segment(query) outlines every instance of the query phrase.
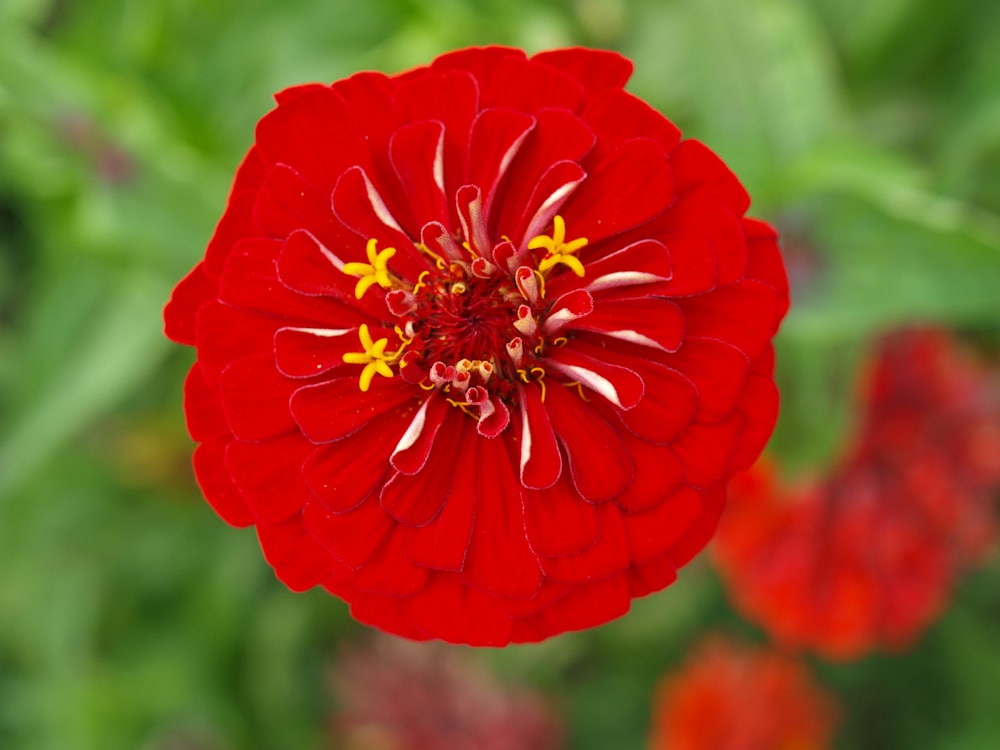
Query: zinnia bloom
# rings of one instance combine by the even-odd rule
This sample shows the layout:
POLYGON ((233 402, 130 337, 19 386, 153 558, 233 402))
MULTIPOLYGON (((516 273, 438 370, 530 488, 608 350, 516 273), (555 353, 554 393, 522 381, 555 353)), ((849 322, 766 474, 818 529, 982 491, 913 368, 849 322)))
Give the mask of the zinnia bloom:
POLYGON ((447 53, 427 67, 392 76, 365 72, 331 85, 304 85, 277 94, 278 107, 262 119, 205 257, 178 286, 165 312, 167 336, 198 349, 184 394, 197 478, 210 504, 232 525, 255 524, 265 556, 285 584, 298 591, 319 584, 349 602, 357 619, 407 637, 499 645, 596 625, 627 612, 631 599, 665 587, 714 532, 729 475, 753 462, 772 430, 777 408, 771 340, 787 307, 787 284, 773 229, 744 215, 750 201, 737 179, 711 152, 622 88, 632 65, 615 53, 570 48, 527 57, 515 49, 486 48, 447 53))
POLYGON ((866 412, 854 444, 828 476, 782 484, 773 466, 761 464, 733 482, 733 499, 725 514, 713 552, 734 606, 786 645, 816 649, 828 658, 855 659, 876 648, 905 649, 945 608, 957 576, 984 557, 995 533, 995 514, 992 495, 1000 479, 1000 407, 985 373, 943 332, 930 330, 896 334, 883 342, 868 383, 866 412))
POLYGON ((658 688, 653 707, 653 726, 649 746, 650 750, 823 750, 831 747, 837 713, 833 699, 814 682, 805 666, 788 656, 768 650, 741 646, 715 635, 703 642, 679 671, 666 677, 658 688))
POLYGON ((522 687, 502 684, 469 654, 440 644, 421 645, 382 637, 362 646, 355 645, 344 650, 332 672, 334 693, 337 700, 337 712, 332 722, 333 748, 345 750, 555 750, 564 747, 562 723, 542 696, 522 687))

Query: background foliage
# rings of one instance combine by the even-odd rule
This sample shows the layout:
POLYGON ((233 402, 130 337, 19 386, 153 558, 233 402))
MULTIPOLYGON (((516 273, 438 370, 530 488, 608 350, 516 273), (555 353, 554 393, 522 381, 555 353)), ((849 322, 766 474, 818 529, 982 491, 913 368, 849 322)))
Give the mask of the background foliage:
MULTIPOLYGON (((619 49, 637 63, 631 88, 722 155, 754 195, 754 213, 777 223, 783 232, 796 303, 779 340, 784 412, 772 449, 788 466, 816 465, 834 456, 853 417, 854 372, 874 334, 903 323, 941 321, 995 347, 1000 327, 1000 15, 998 3, 919 0, 484 0, 0 0, 0 748, 33 749, 322 748, 332 703, 327 678, 336 644, 362 634, 338 601, 317 592, 293 596, 272 578, 250 532, 231 532, 200 499, 189 470, 190 444, 182 427, 180 385, 192 354, 163 340, 159 314, 172 286, 199 256, 223 207, 230 178, 275 90, 304 80, 334 80, 363 68, 400 71, 454 47, 495 42, 539 49, 575 43, 619 49)), ((909 654, 817 669, 845 704, 842 748, 990 748, 1000 746, 996 699, 1000 678, 1000 566, 994 563, 965 582, 950 613, 909 654)), ((554 695, 566 715, 573 749, 641 748, 648 728, 650 691, 659 675, 678 663, 702 631, 722 628, 754 635, 730 611, 709 568, 696 563, 669 592, 638 602, 629 617, 598 630, 479 656, 506 678, 535 684, 554 695)))

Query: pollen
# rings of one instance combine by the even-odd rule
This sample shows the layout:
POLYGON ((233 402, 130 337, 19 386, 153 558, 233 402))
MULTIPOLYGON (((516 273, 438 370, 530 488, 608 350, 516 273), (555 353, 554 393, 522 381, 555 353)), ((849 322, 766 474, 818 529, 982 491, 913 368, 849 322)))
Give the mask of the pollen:
POLYGON ((388 378, 394 377, 394 373, 390 366, 398 360, 402 349, 387 354, 385 350, 388 344, 388 338, 383 338, 373 341, 367 324, 362 324, 359 329, 359 336, 363 351, 344 353, 343 362, 350 364, 364 365, 359 380, 359 387, 362 392, 367 392, 375 375, 378 374, 388 378))
POLYGON ((369 287, 376 284, 384 288, 390 288, 394 283, 387 266, 388 262, 396 253, 396 248, 388 247, 380 251, 377 250, 377 242, 376 238, 370 238, 365 249, 369 263, 353 262, 345 263, 342 270, 345 274, 360 277, 355 288, 355 297, 360 300, 369 287))
POLYGON ((529 249, 544 249, 547 253, 539 263, 538 270, 543 273, 560 264, 566 265, 579 277, 584 277, 585 271, 582 263, 574 254, 589 243, 587 238, 577 238, 567 243, 565 220, 559 215, 555 215, 553 222, 553 232, 551 236, 545 235, 539 235, 530 240, 528 244, 529 249))

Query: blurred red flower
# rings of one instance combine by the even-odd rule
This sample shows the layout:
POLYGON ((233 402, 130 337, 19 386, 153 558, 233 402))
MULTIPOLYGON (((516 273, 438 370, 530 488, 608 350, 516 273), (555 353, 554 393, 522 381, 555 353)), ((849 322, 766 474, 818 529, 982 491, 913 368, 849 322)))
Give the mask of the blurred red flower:
POLYGON ((711 637, 701 644, 678 672, 667 676, 658 689, 653 705, 653 726, 649 746, 650 750, 821 750, 831 747, 837 714, 834 702, 826 692, 817 686, 804 666, 790 657, 769 650, 741 647, 720 637, 711 637))
POLYGON ((198 480, 210 504, 232 525, 255 524, 266 557, 282 580, 296 591, 319 584, 350 602, 355 618, 401 635, 489 645, 528 641, 605 622, 626 612, 632 598, 663 588, 714 533, 728 476, 753 462, 772 430, 777 408, 771 340, 788 305, 787 284, 773 229, 744 215, 750 199, 718 157, 622 88, 632 64, 614 53, 571 48, 527 57, 517 49, 489 48, 451 52, 427 67, 394 76, 364 72, 331 85, 304 85, 278 94, 278 106, 262 120, 205 257, 178 286, 165 312, 167 336, 198 348, 184 396, 198 480))
POLYGON ((442 645, 415 645, 404 641, 379 638, 368 645, 345 650, 333 671, 333 686, 339 709, 332 723, 333 747, 344 750, 549 750, 564 747, 562 728, 557 716, 541 697, 526 689, 502 685, 490 673, 453 648, 442 645))
POLYGON ((782 485, 773 467, 763 462, 733 482, 731 499, 713 553, 735 607, 786 645, 813 648, 830 658, 851 659, 877 648, 904 649, 943 611, 957 575, 984 557, 996 532, 993 493, 1000 479, 1000 409, 995 384, 944 331, 906 331, 885 339, 878 353, 864 391, 865 415, 850 450, 828 476, 782 485))

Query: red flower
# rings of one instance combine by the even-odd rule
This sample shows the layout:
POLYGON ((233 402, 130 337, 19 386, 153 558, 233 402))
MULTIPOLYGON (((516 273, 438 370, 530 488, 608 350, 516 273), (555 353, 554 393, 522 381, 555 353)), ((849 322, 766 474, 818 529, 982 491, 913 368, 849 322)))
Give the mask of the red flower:
POLYGON ((332 723, 334 749, 355 750, 553 750, 564 746, 561 724, 540 696, 525 689, 502 685, 483 668, 449 646, 418 645, 395 639, 379 638, 369 645, 344 651, 333 673, 333 685, 339 709, 332 723))
POLYGON ((854 659, 875 648, 901 649, 909 645, 944 609, 957 575, 984 556, 996 530, 991 492, 1000 480, 1000 411, 979 368, 969 362, 944 333, 926 330, 889 337, 879 354, 868 391, 867 411, 856 444, 829 476, 782 486, 769 466, 759 466, 733 483, 733 500, 724 517, 714 555, 735 607, 786 645, 814 648, 829 658, 854 659))
POLYGON ((487 48, 454 52, 425 67, 392 77, 367 72, 330 85, 304 85, 278 94, 278 107, 263 119, 204 260, 179 284, 166 311, 167 335, 197 348, 198 360, 186 383, 186 408, 200 487, 221 516, 234 525, 256 524, 263 551, 281 579, 295 590, 321 584, 350 603, 356 618, 404 636, 497 645, 600 624, 627 611, 631 598, 665 587, 715 530, 728 475, 754 461, 772 429, 776 411, 771 339, 787 306, 787 287, 773 229, 744 215, 749 199, 732 173, 703 144, 685 140, 671 123, 622 89, 632 65, 615 53, 570 49, 526 57, 517 49, 487 48))
POLYGON ((822 750, 831 746, 836 712, 832 699, 814 683, 805 667, 789 657, 766 650, 741 647, 715 636, 703 643, 679 672, 667 677, 660 686, 654 702, 650 750, 822 750))

